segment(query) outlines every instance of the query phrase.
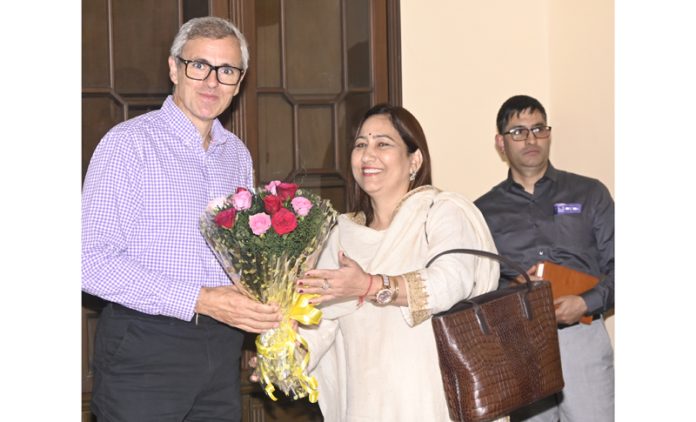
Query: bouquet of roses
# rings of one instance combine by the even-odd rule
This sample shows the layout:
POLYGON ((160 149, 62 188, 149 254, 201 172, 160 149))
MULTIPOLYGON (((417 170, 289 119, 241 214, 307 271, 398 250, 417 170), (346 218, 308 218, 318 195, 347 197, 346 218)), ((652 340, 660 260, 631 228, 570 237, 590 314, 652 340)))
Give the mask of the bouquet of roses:
POLYGON ((310 192, 299 189, 296 184, 273 181, 255 193, 241 187, 231 195, 213 200, 200 219, 200 231, 229 276, 244 293, 262 303, 277 303, 285 315, 279 327, 259 335, 256 340, 259 376, 266 393, 274 400, 274 383, 286 394, 296 399, 309 395, 310 402, 316 402, 318 395, 316 378, 307 376, 305 371, 309 358, 309 352, 303 353, 296 346, 301 343, 307 351, 307 343, 293 328, 292 319, 304 324, 318 324, 322 313, 309 303, 310 295, 296 293, 294 283, 299 275, 314 267, 331 228, 335 224, 337 214, 329 202, 310 192))

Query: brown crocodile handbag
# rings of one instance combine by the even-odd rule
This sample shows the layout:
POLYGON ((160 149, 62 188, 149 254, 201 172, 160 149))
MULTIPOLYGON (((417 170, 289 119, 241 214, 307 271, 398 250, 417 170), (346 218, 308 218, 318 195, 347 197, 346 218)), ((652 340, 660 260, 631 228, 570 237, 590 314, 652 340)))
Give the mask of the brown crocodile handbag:
POLYGON ((531 281, 525 271, 502 256, 484 251, 465 249, 453 249, 438 254, 429 261, 426 267, 441 255, 448 253, 465 253, 483 256, 501 261, 522 274, 528 280, 525 284, 494 291, 459 302, 447 311, 434 315, 432 321, 436 340, 440 366, 450 418, 455 421, 478 422, 489 421, 504 416, 517 409, 560 391, 564 385, 562 375, 556 321, 550 283, 546 281, 531 281))

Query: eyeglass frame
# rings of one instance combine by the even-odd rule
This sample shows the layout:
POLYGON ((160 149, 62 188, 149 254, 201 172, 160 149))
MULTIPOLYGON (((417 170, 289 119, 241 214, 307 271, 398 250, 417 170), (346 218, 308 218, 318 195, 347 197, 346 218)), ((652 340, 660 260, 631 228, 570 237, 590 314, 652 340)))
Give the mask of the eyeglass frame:
POLYGON ((208 63, 198 60, 188 60, 184 59, 180 56, 176 56, 177 59, 185 65, 185 76, 191 80, 204 81, 210 76, 211 72, 215 71, 216 80, 223 85, 229 86, 233 86, 238 85, 242 78, 245 73, 245 70, 231 65, 224 65, 214 66, 208 63), (218 70, 221 68, 232 68, 238 70, 240 73, 238 80, 234 84, 230 84, 222 82, 219 77, 218 70), (188 65, 191 63, 198 63, 207 66, 209 70, 205 77, 201 79, 194 78, 188 75, 188 65))
POLYGON ((547 125, 542 125, 540 126, 535 126, 530 128, 522 126, 514 127, 500 135, 506 136, 504 135, 510 135, 511 139, 516 142, 522 142, 528 140, 531 133, 535 139, 546 139, 550 137, 552 127, 547 125), (524 139, 515 139, 511 132, 517 130, 523 130, 527 133, 524 139), (538 130, 544 129, 548 131, 548 136, 544 136, 540 137, 535 132, 535 130, 540 131, 538 130))

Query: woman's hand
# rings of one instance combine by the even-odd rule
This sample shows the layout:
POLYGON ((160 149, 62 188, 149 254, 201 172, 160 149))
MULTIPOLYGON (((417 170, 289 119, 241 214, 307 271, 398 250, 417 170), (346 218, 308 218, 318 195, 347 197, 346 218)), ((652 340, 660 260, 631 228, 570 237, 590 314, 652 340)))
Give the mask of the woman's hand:
POLYGON ((357 298, 364 295, 372 285, 371 280, 372 276, 364 271, 357 262, 348 257, 341 251, 339 251, 338 259, 340 268, 335 270, 321 269, 310 270, 305 273, 305 278, 296 280, 296 289, 299 293, 318 294, 320 296, 311 300, 311 303, 316 304, 336 299, 357 298))

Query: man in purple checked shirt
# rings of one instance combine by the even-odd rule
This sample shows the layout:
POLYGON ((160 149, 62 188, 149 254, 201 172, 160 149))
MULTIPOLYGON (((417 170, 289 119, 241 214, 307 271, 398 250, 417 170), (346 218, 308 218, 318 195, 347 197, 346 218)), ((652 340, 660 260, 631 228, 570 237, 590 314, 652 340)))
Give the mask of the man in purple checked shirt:
POLYGON ((240 293, 228 278, 198 230, 198 219, 211 199, 231 193, 239 186, 250 188, 254 186, 251 156, 242 141, 216 120, 238 93, 248 65, 249 53, 245 37, 232 23, 217 17, 194 18, 181 27, 171 47, 168 63, 174 90, 159 109, 121 123, 108 131, 94 152, 83 186, 82 209, 82 290, 110 302, 101 314, 95 340, 92 412, 102 421, 240 421, 240 361, 243 331, 258 333, 278 326, 281 316, 278 307, 256 303, 240 293))

